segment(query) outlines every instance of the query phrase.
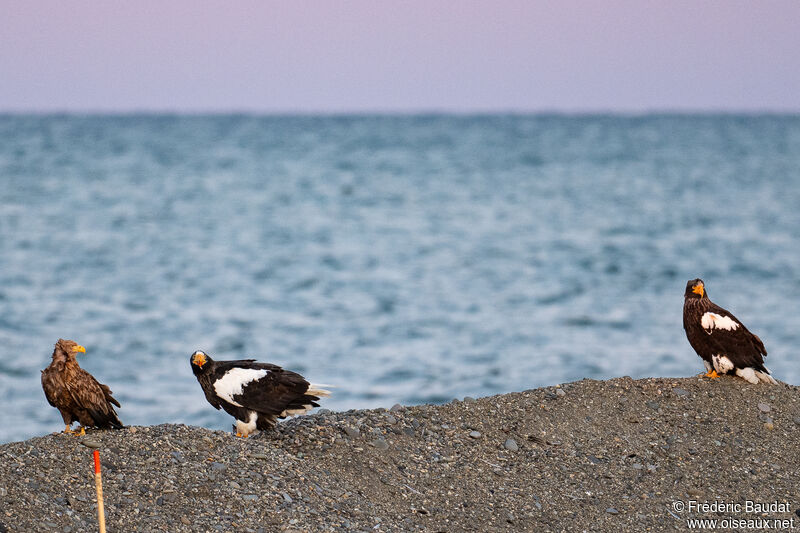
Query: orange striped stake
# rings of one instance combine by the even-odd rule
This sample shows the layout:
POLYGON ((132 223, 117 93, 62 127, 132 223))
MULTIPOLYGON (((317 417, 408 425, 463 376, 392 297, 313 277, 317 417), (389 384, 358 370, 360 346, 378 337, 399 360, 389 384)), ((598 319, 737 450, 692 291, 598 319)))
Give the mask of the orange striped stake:
POLYGON ((102 485, 101 469, 99 455, 99 451, 94 449, 93 453, 95 478, 97 497, 98 520, 100 533, 106 533, 104 509, 102 485))

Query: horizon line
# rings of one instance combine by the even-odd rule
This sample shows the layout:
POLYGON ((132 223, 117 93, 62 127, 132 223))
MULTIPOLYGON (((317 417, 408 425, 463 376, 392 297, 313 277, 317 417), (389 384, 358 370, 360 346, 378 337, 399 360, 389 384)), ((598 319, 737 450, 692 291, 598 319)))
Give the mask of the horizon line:
POLYGON ((329 110, 227 109, 222 108, 212 109, 131 108, 111 109, 0 109, 0 116, 81 116, 85 117, 98 116, 184 116, 189 117, 212 116, 290 117, 376 117, 447 116, 458 117, 485 116, 620 116, 633 118, 647 116, 800 116, 800 108, 733 108, 669 107, 659 108, 646 109, 529 109, 483 109, 467 110, 424 108, 415 109, 329 110))

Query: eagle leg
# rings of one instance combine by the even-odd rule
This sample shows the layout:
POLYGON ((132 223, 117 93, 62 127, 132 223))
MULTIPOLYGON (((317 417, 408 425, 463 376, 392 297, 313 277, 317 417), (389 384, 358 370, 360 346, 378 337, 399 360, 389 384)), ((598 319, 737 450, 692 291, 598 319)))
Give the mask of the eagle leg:
POLYGON ((715 379, 720 377, 715 370, 712 369, 711 371, 705 374, 703 375, 711 379, 715 379))
POLYGON ((84 436, 85 434, 85 429, 82 425, 79 432, 76 431, 74 434, 78 436, 84 436))
POLYGON ((236 435, 236 437, 244 438, 248 438, 249 435, 247 434, 243 434, 238 432, 234 435, 236 435))
POLYGON ((69 424, 67 424, 63 433, 70 434, 75 434, 75 432, 71 430, 71 428, 69 424))

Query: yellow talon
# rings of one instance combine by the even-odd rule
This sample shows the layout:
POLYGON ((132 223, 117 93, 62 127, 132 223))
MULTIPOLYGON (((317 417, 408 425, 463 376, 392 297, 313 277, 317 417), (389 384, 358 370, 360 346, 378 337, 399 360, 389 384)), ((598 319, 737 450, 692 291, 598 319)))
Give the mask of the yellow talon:
POLYGON ((85 429, 82 425, 80 428, 80 432, 76 433, 77 436, 84 436, 85 434, 85 429))
POLYGON ((703 375, 711 379, 715 379, 721 377, 717 374, 716 370, 711 370, 711 371, 705 374, 703 375))
POLYGON ((74 434, 76 433, 72 431, 70 425, 66 425, 65 429, 63 432, 63 433, 70 434, 74 434))

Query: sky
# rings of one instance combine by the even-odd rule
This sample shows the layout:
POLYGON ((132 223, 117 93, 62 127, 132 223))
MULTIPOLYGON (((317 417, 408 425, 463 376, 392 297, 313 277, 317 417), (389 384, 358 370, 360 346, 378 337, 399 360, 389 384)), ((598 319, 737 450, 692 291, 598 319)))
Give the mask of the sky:
POLYGON ((418 0, 254 1, 138 0, 134 2, 0 0, 0 112, 257 112, 261 113, 496 112, 800 111, 800 2, 795 0, 725 1, 581 0, 525 1, 418 0))

